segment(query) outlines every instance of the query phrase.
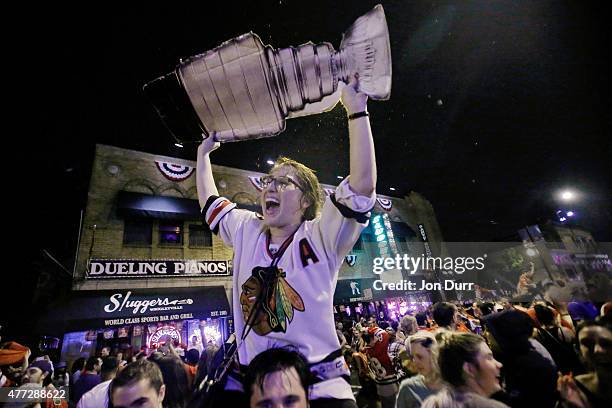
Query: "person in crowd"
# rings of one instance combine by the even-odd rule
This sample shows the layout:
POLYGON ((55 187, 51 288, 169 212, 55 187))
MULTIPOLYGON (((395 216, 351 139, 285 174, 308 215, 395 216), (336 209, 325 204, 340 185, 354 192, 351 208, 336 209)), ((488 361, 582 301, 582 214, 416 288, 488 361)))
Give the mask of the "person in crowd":
POLYGON ((103 358, 109 356, 111 353, 111 348, 107 346, 104 346, 100 351, 100 357, 103 358))
POLYGON ((403 332, 400 329, 400 322, 394 319, 393 318, 390 322, 390 327, 392 330, 394 334, 399 340, 403 342, 405 340, 405 336, 403 332))
MULTIPOLYGON (((507 404, 491 399, 492 396, 503 390, 499 382, 500 370, 503 365, 494 358, 492 352, 485 342, 483 338, 472 333, 459 333, 447 332, 440 335, 442 340, 439 349, 438 364, 441 376, 448 386, 437 393, 426 398, 420 406, 426 408, 508 408, 507 404)), ((523 405, 523 407, 536 406, 534 405, 523 405)))
POLYGON ((405 341, 409 336, 414 335, 419 329, 419 325, 415 317, 407 314, 402 317, 400 322, 399 329, 405 341))
POLYGON ((342 330, 343 329, 343 325, 341 322, 337 322, 336 325, 336 332, 341 349, 342 348, 348 344, 347 340, 342 330))
POLYGON ((535 339, 542 344, 551 355, 559 371, 564 374, 572 373, 576 375, 582 373, 584 370, 579 360, 578 356, 573 348, 574 334, 571 330, 558 324, 551 308, 544 304, 536 304, 534 308, 540 327, 535 329, 536 333, 535 339))
POLYGON ((66 362, 63 361, 58 363, 55 367, 54 372, 54 379, 53 383, 56 388, 65 387, 70 387, 70 382, 66 362))
POLYGON ((357 396, 357 403, 358 407, 364 407, 375 408, 380 404, 376 387, 375 376, 371 369, 370 369, 368 357, 365 351, 366 345, 364 340, 359 333, 357 344, 358 344, 357 348, 351 348, 351 368, 355 368, 361 388, 357 396))
POLYGON ((401 382, 395 406, 397 408, 419 408, 425 399, 442 388, 442 382, 439 371, 437 359, 438 355, 438 347, 437 342, 434 336, 431 332, 421 331, 416 334, 410 336, 407 341, 410 345, 410 352, 418 375, 406 379, 401 382))
POLYGON ((389 334, 389 342, 387 351, 396 372, 400 373, 401 367, 400 354, 405 352, 405 348, 404 341, 398 338, 395 332, 392 327, 388 327, 385 331, 389 334))
POLYGON ((388 354, 389 334, 384 330, 375 326, 374 328, 368 328, 368 332, 362 336, 367 346, 365 350, 369 360, 370 368, 374 374, 378 395, 383 408, 394 407, 395 401, 399 386, 395 368, 393 363, 388 354))
POLYGON ((102 382, 110 381, 116 376, 119 366, 119 360, 111 355, 102 358, 102 365, 100 371, 100 377, 102 382))
POLYGON ((163 400, 163 408, 184 408, 191 395, 191 391, 189 386, 187 373, 182 362, 175 352, 169 352, 166 356, 159 353, 153 353, 149 359, 158 365, 162 374, 163 382, 165 385, 165 392, 163 400))
POLYGON ((158 365, 146 359, 140 359, 127 365, 115 378, 111 384, 109 394, 112 408, 162 408, 165 395, 166 387, 163 380, 162 373, 158 365))
POLYGON ((496 311, 494 310, 495 304, 492 302, 484 302, 478 304, 479 314, 480 314, 479 318, 481 318, 490 314, 494 313, 496 311))
POLYGON ((198 389, 201 385, 203 381, 210 372, 213 365, 215 355, 219 351, 220 347, 213 343, 212 344, 208 344, 206 348, 203 353, 201 353, 197 366, 193 384, 193 389, 198 389))
POLYGON ((596 408, 609 407, 612 400, 612 320, 608 318, 600 318, 595 321, 582 322, 578 327, 578 339, 581 356, 589 370, 586 374, 579 375, 574 378, 571 373, 560 377, 558 381, 558 390, 564 400, 564 406, 575 408, 596 408))
POLYGON ((127 360, 123 357, 125 357, 123 352, 118 352, 116 356, 116 359, 118 363, 118 367, 122 367, 126 365, 127 365, 127 360))
POLYGON ((483 319, 485 327, 485 336, 495 356, 503 365, 502 373, 505 381, 506 391, 510 399, 508 401, 512 407, 520 407, 535 406, 545 408, 554 406, 556 399, 556 389, 557 369, 554 363, 535 350, 530 340, 533 330, 533 324, 531 318, 524 312, 514 309, 510 309, 502 312, 492 314, 483 319))
MULTIPOLYGON (((43 359, 39 359, 32 362, 26 369, 21 378, 21 385, 17 390, 24 390, 29 392, 52 391, 58 391, 53 385, 53 367, 49 360, 43 359)), ((53 407, 60 408, 69 408, 66 399, 47 398, 42 402, 37 405, 42 408, 49 408, 53 407)), ((6 408, 31 407, 33 404, 21 402, 9 402, 2 406, 6 408)))
POLYGON ((533 262, 529 262, 529 270, 521 274, 518 281, 517 286, 517 297, 523 297, 529 294, 530 290, 534 290, 536 286, 533 280, 535 273, 535 266, 533 262))
POLYGON ((185 355, 185 362, 184 367, 187 375, 188 381, 188 389, 192 390, 193 385, 194 381, 197 371, 197 366, 200 359, 200 355, 197 349, 193 348, 187 351, 185 355))
MULTIPOLYGON (((283 408, 304 408, 309 407, 308 394, 310 378, 308 363, 304 356, 296 351, 280 348, 272 348, 261 353, 252 360, 247 370, 244 384, 250 408, 278 407, 283 408)), ((331 401, 325 407, 333 407, 340 406, 331 401)))
POLYGON ((82 395, 77 404, 77 408, 107 408, 109 405, 109 390, 111 382, 116 376, 119 370, 119 362, 117 358, 109 355, 102 359, 102 366, 100 374, 102 382, 94 387, 90 390, 82 395))
POLYGON ((86 361, 85 368, 72 388, 73 401, 77 403, 83 395, 101 382, 101 378, 99 374, 102 366, 102 359, 99 357, 91 356, 86 361))
POLYGON ((194 335, 193 335, 189 344, 187 348, 187 351, 194 349, 198 350, 198 356, 202 353, 204 348, 201 342, 199 341, 198 336, 194 335))
POLYGON ((450 331, 456 331, 459 317, 457 308, 454 304, 447 302, 439 302, 434 305, 433 310, 433 318, 435 322, 438 327, 435 333, 450 331))
POLYGON ((31 354, 30 348, 13 341, 11 341, 0 344, 0 366, 2 368, 5 378, 3 387, 12 387, 21 384, 21 377, 28 367, 31 354))
MULTIPOLYGON (((261 178, 262 192, 260 198, 264 218, 253 212, 235 208, 236 204, 218 195, 213 176, 209 154, 220 145, 211 137, 206 138, 198 149, 196 181, 199 201, 205 221, 213 232, 219 235, 226 244, 234 248, 234 294, 235 326, 244 346, 238 349, 239 362, 247 366, 254 357, 271 346, 297 346, 311 364, 326 364, 328 358, 341 363, 343 359, 334 325, 333 308, 333 294, 340 266, 369 220, 370 212, 375 203, 376 165, 373 140, 367 113, 367 95, 358 91, 358 78, 356 74, 342 90, 341 100, 349 117, 350 161, 350 174, 325 201, 318 216, 322 191, 313 171, 301 163, 285 158, 279 158, 267 176, 261 178), (283 297, 273 297, 273 293, 285 293, 283 297)), ((338 370, 328 371, 329 378, 312 386, 313 399, 335 398, 338 405, 355 406, 354 397, 349 384, 342 377, 347 374, 339 363, 338 370)), ((234 375, 228 382, 226 390, 240 390, 237 379, 234 375)))
POLYGON ((599 310, 588 297, 584 285, 577 283, 571 289, 571 295, 573 300, 567 305, 568 312, 574 322, 588 321, 596 318, 599 314, 599 310))
POLYGON ((85 367, 86 359, 83 357, 79 357, 73 362, 70 370, 71 372, 71 379, 70 377, 71 385, 73 386, 79 378, 81 374, 85 367))
POLYGON ((425 312, 418 312, 420 313, 416 313, 415 318, 417 322, 418 328, 418 330, 424 330, 429 329, 429 325, 427 315, 425 312))

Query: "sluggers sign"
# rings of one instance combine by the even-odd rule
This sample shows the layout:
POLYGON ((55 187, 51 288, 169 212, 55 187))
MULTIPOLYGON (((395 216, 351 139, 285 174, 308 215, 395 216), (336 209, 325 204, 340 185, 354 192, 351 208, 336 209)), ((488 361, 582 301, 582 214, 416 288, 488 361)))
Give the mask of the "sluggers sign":
POLYGON ((219 276, 229 276, 231 273, 231 260, 125 260, 91 259, 87 269, 87 279, 126 279, 159 277, 163 278, 168 277, 196 277, 219 276))

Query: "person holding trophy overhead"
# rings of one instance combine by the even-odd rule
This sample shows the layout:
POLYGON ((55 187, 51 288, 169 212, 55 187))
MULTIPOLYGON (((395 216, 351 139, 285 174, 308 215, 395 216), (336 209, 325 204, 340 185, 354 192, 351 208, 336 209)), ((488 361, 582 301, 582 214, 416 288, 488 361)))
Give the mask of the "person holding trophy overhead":
MULTIPOLYGON (((197 190, 204 219, 214 233, 219 235, 226 244, 234 248, 233 305, 236 333, 240 340, 237 345, 240 364, 247 365, 258 354, 270 348, 293 346, 307 358, 314 380, 310 387, 311 406, 356 406, 349 382, 349 372, 344 363, 335 329, 333 314, 333 296, 341 264, 367 224, 375 201, 376 173, 375 151, 367 109, 367 95, 358 91, 358 74, 354 74, 348 85, 342 89, 341 99, 348 116, 350 147, 350 174, 321 205, 322 192, 314 172, 303 164, 287 158, 280 158, 267 176, 261 177, 262 191, 260 198, 263 216, 250 211, 235 208, 235 204, 217 194, 209 156, 219 145, 211 135, 202 142, 197 152, 197 190)), ((225 390, 242 391, 239 382, 230 374, 225 390)))
POLYGON ((293 348, 305 357, 310 369, 309 398, 311 407, 357 407, 350 385, 350 373, 343 359, 333 317, 333 296, 342 262, 366 226, 375 203, 376 173, 375 151, 367 109, 367 99, 388 100, 391 92, 391 60, 389 36, 383 7, 378 5, 359 18, 344 32, 339 52, 329 43, 306 43, 299 46, 279 49, 263 44, 256 34, 249 32, 223 43, 214 49, 181 61, 175 70, 146 84, 144 90, 177 143, 198 142, 196 184, 203 218, 213 232, 234 249, 233 302, 236 341, 227 341, 223 359, 199 388, 203 406, 238 406, 247 404, 239 371, 230 369, 237 354, 241 372, 259 353, 272 348, 293 348), (321 187, 313 171, 299 162, 284 157, 278 158, 270 173, 260 179, 262 215, 241 209, 217 192, 209 155, 222 143, 274 136, 284 131, 286 119, 320 113, 332 109, 339 100, 348 114, 350 146, 350 174, 323 203, 321 187))

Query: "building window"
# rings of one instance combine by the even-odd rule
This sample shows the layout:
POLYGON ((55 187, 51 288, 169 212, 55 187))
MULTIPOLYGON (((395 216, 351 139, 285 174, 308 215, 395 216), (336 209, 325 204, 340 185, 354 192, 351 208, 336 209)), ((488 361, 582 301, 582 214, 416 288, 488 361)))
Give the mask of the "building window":
POLYGON ((189 227, 189 247, 212 247, 212 235, 210 229, 206 225, 190 224, 189 227))
POLYGON ((173 244, 175 245, 182 244, 183 240, 182 238, 183 226, 182 222, 159 222, 159 244, 173 244))
POLYGON ((151 245, 152 241, 152 221, 145 219, 126 219, 124 225, 124 234, 123 243, 127 245, 151 245))

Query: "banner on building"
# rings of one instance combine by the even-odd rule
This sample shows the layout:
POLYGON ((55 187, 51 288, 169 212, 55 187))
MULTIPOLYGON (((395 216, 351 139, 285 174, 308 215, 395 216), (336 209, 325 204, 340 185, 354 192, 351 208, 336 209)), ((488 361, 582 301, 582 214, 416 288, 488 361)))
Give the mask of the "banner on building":
POLYGON ((229 276, 231 273, 231 261, 225 260, 123 260, 101 259, 92 259, 89 264, 86 276, 89 279, 123 279, 146 278, 156 277, 160 278, 185 277, 198 277, 229 276))
POLYGON ((260 177, 249 176, 249 179, 253 186, 259 191, 263 191, 263 187, 262 186, 260 177))
POLYGON ((167 162, 159 161, 155 161, 157 167, 162 174, 168 179, 172 181, 177 181, 179 182, 185 180, 191 176, 195 169, 194 167, 167 162))
POLYGON ((390 211, 392 208, 393 203, 392 200, 387 199, 383 198, 378 198, 376 199, 380 207, 386 211, 390 211))

